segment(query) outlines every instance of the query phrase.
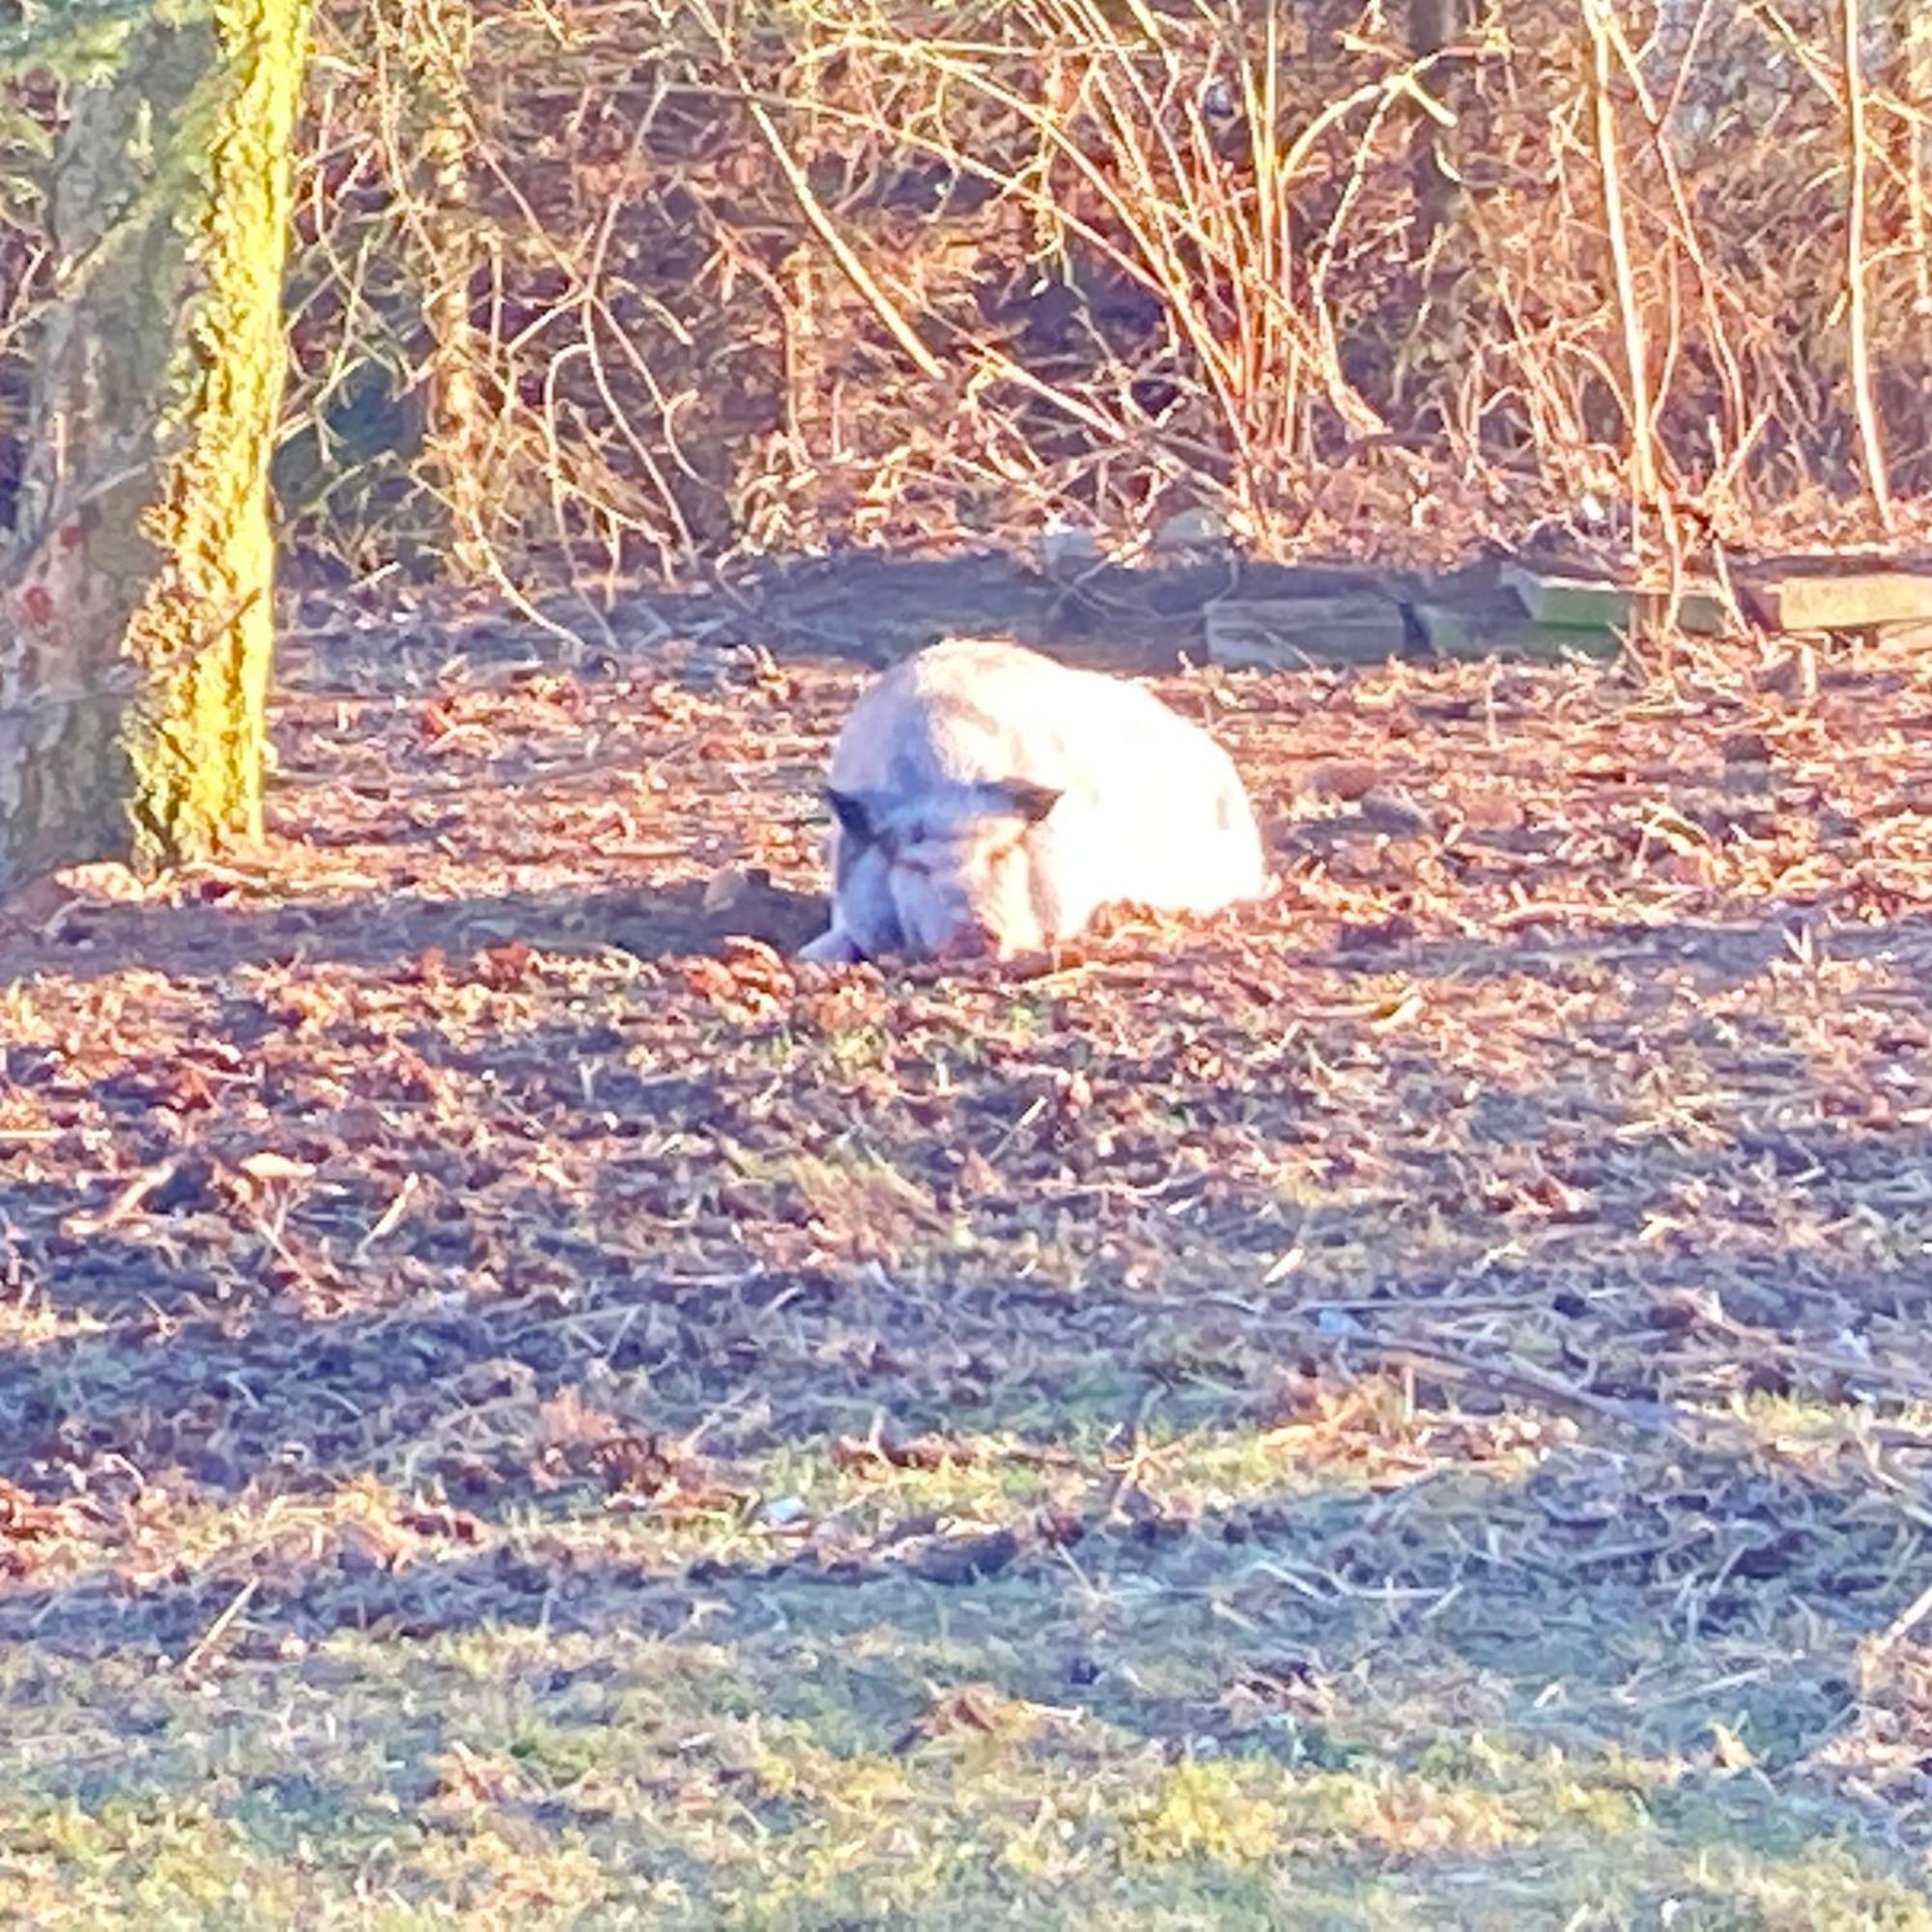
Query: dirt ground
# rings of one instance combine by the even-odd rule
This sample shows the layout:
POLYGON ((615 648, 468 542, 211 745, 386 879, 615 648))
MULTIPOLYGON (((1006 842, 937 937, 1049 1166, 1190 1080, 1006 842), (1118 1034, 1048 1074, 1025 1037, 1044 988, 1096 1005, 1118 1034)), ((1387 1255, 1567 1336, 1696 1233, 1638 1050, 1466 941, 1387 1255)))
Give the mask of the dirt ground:
POLYGON ((1186 601, 1128 612, 860 565, 719 601, 624 606, 586 648, 463 609, 298 599, 284 659, 267 846, 146 890, 86 874, 6 934, 0 991, 0 1923, 61 1925, 1065 1925, 1780 1926, 1932 1925, 1932 1367, 1922 1339, 1932 1293, 1932 666, 1878 644, 1822 656, 1702 657, 1666 687, 1602 665, 1486 662, 1231 674, 1182 668, 1186 601), (1125 914, 1057 960, 968 975, 788 965, 823 916, 817 774, 867 664, 939 629, 1010 630, 1137 669, 1231 747, 1267 825, 1281 886, 1266 907, 1184 928, 1125 914))

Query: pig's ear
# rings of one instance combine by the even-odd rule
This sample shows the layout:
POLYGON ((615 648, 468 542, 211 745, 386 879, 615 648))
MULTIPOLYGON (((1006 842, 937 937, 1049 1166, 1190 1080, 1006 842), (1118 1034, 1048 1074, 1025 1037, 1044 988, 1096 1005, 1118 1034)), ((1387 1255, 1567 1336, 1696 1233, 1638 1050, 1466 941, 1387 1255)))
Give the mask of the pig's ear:
POLYGON ((1011 812, 1030 824, 1038 824, 1048 815, 1064 795, 1062 790, 1030 781, 1015 778, 997 781, 984 787, 1000 810, 1011 812))
POLYGON ((856 844, 864 845, 872 842, 873 831, 869 810, 865 800, 859 795, 828 788, 828 801, 841 830, 856 844))

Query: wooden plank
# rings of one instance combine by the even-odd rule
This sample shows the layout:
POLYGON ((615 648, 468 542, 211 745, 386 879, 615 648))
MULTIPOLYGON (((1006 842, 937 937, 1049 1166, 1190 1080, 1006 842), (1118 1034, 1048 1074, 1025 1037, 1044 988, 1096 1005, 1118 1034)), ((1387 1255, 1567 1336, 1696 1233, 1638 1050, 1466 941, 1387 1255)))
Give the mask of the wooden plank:
MULTIPOLYGON (((1500 582, 1514 592, 1535 623, 1552 628, 1605 631, 1628 630, 1641 621, 1662 621, 1669 599, 1663 591, 1639 590, 1605 581, 1537 572, 1516 564, 1504 564, 1499 573, 1500 582)), ((1714 588, 1686 585, 1676 612, 1679 625, 1687 634, 1717 635, 1725 628, 1725 608, 1714 588)))
POLYGON ((1409 607, 1432 651, 1440 656, 1460 659, 1486 656, 1489 648, 1471 623, 1468 613, 1446 605, 1417 602, 1409 607))
POLYGON ((1327 663, 1366 664, 1402 656, 1409 651, 1408 634, 1399 603, 1383 595, 1364 594, 1241 600, 1220 598, 1207 607, 1204 616, 1208 661, 1228 667, 1292 668, 1327 663))
POLYGON ((1614 658, 1623 646, 1610 630, 1561 627, 1536 623, 1514 604, 1501 615, 1489 611, 1466 613, 1438 606, 1420 604, 1413 607, 1435 655, 1447 659, 1479 660, 1490 658, 1556 661, 1567 657, 1614 658))
POLYGON ((1747 597, 1753 613, 1771 629, 1796 632, 1867 629, 1886 624, 1932 621, 1932 576, 1898 570, 1875 570, 1838 575, 1794 573, 1755 579, 1747 587, 1747 597))
POLYGON ((1537 624, 1510 598, 1491 598, 1464 608, 1426 601, 1410 604, 1413 628, 1404 622, 1401 605, 1375 592, 1338 595, 1218 600, 1207 606, 1204 616, 1208 661, 1232 668, 1295 668, 1323 664, 1374 664, 1400 658, 1481 659, 1491 657, 1554 660, 1573 655, 1613 657, 1621 646, 1610 631, 1537 624))

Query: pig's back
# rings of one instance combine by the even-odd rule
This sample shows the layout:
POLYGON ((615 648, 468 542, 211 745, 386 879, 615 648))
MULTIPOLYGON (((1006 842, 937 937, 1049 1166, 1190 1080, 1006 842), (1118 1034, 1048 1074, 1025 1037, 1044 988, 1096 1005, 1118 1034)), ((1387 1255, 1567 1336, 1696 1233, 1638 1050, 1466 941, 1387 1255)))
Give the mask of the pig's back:
POLYGON ((1015 644, 956 639, 929 647, 895 667, 858 700, 836 745, 830 778, 836 789, 883 789, 904 799, 951 785, 1015 778, 1056 787, 1065 796, 1031 838, 1038 865, 1056 875, 1068 916, 1076 925, 1092 906, 1129 898, 1171 909, 1211 909, 1264 890, 1264 867, 1251 809, 1234 764, 1213 739, 1135 683, 1064 666, 1015 644))
POLYGON ((1094 753, 1082 716, 1081 686, 1089 676, 1021 647, 994 641, 956 639, 933 645, 894 667, 860 697, 837 738, 830 778, 838 789, 885 788, 903 797, 948 785, 1016 777, 1066 787, 1094 753))

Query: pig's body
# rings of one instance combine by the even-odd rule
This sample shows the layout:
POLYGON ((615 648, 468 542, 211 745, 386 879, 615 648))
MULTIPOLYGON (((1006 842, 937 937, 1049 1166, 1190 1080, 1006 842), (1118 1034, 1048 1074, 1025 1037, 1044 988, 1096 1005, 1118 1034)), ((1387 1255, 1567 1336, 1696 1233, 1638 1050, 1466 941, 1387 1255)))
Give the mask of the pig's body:
POLYGON ((1231 759, 1203 730, 1179 717, 1139 685, 1066 667, 1010 643, 960 639, 937 644, 896 666, 860 697, 837 740, 832 762, 835 891, 832 928, 805 950, 807 958, 850 959, 895 953, 954 958, 1030 951, 1077 934, 1103 904, 1127 900, 1173 912, 1209 912, 1264 893, 1267 875, 1253 811, 1231 759))

